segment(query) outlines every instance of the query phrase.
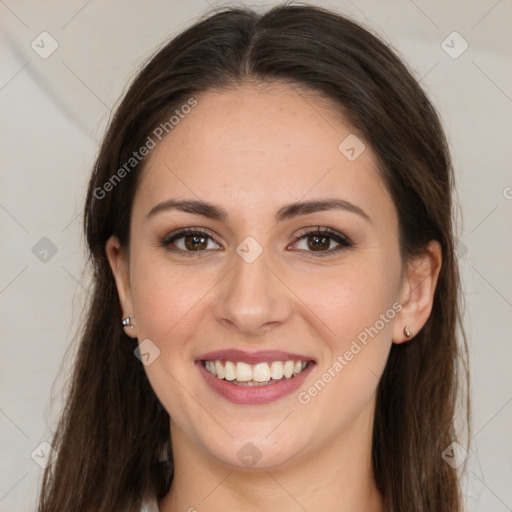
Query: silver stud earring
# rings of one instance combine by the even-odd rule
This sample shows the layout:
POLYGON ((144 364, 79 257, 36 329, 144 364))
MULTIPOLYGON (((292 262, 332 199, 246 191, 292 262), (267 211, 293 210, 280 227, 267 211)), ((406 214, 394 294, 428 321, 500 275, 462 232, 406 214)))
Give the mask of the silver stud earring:
POLYGON ((409 326, 406 325, 403 330, 404 335, 408 338, 412 337, 411 336, 411 332, 409 326))
POLYGON ((129 327, 133 328, 134 326, 131 321, 134 317, 134 315, 132 315, 122 320, 122 326, 125 327, 129 327))

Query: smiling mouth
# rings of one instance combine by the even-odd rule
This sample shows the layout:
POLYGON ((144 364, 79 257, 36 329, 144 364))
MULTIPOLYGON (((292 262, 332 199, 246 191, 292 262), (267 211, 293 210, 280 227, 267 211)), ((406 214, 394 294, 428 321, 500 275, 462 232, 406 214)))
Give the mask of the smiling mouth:
POLYGON ((314 363, 314 361, 291 360, 267 362, 262 362, 254 364, 249 364, 241 361, 235 362, 227 360, 202 360, 201 362, 204 368, 211 374, 221 380, 229 381, 231 384, 239 386, 266 386, 279 383, 293 378, 303 372, 306 368, 314 363))

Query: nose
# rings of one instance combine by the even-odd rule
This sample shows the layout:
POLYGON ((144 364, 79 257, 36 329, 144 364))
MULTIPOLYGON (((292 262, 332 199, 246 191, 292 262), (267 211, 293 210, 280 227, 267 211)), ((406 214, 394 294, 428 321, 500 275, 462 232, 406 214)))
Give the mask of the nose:
POLYGON ((231 270, 223 281, 213 309, 215 319, 224 326, 246 336, 256 337, 280 326, 290 319, 293 310, 292 293, 279 276, 278 268, 271 268, 272 264, 267 259, 264 251, 256 260, 250 263, 245 261, 235 253, 231 270))

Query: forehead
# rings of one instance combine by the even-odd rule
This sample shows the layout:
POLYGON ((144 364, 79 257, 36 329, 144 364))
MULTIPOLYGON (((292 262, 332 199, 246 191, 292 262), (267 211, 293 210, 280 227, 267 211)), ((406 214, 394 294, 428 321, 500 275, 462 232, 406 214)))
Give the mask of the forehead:
POLYGON ((276 207, 286 200, 313 199, 334 194, 366 203, 369 209, 378 209, 378 205, 371 206, 372 200, 364 199, 365 194, 380 200, 383 207, 390 208, 390 199, 381 181, 374 156, 370 147, 357 136, 351 126, 341 120, 339 112, 331 102, 297 87, 284 84, 248 84, 227 89, 207 91, 195 97, 197 105, 189 111, 151 153, 142 174, 136 200, 148 205, 174 197, 197 197, 217 202, 231 200, 248 208, 256 204, 261 208, 274 203, 276 207), (349 159, 344 152, 347 139, 357 152, 364 150, 356 159, 349 159))

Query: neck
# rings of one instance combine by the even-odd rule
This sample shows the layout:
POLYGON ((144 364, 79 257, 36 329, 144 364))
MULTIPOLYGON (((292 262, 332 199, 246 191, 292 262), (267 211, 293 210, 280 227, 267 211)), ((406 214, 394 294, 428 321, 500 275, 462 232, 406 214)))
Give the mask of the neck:
POLYGON ((276 468, 258 469, 242 469, 224 464, 205 452, 175 425, 171 423, 172 441, 175 469, 173 483, 170 491, 159 503, 159 512, 190 512, 206 510, 212 512, 231 510, 266 512, 271 509, 286 512, 309 510, 328 510, 340 512, 384 512, 383 499, 376 486, 371 465, 371 433, 372 419, 363 414, 359 421, 335 439, 328 439, 322 449, 276 468))

